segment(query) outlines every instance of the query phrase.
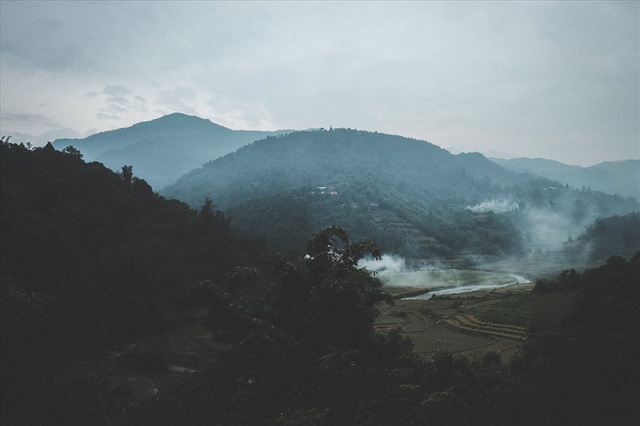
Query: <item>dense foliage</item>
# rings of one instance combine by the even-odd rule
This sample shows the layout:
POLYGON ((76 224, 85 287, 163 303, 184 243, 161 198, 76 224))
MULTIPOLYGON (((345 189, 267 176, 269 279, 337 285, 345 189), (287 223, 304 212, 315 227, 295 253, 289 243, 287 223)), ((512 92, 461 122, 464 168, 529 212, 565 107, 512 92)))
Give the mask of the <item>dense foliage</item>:
MULTIPOLYGON (((224 296, 223 289, 211 289, 211 328, 217 340, 223 338, 235 345, 218 362, 184 380, 181 386, 131 413, 130 424, 345 424, 529 425, 634 424, 639 420, 640 375, 638 367, 640 328, 640 252, 629 261, 614 256, 604 266, 580 274, 564 271, 557 281, 573 280, 572 287, 561 286, 561 291, 572 291, 577 302, 561 323, 533 323, 524 347, 510 363, 504 364, 497 353, 490 352, 480 359, 470 359, 441 351, 425 360, 413 354, 411 342, 396 331, 385 334, 373 333, 371 320, 376 301, 384 299, 374 278, 355 266, 358 257, 373 246, 350 244, 339 229, 331 228, 320 232, 307 248, 310 254, 297 266, 281 258, 274 259, 265 273, 270 278, 266 297, 251 301, 224 296), (343 242, 344 248, 336 249, 335 243, 343 242)), ((547 286, 556 287, 557 282, 546 282, 547 286)))
MULTIPOLYGON (((0 275, 2 287, 2 403, 3 421, 22 409, 26 400, 38 407, 42 400, 41 392, 70 393, 57 386, 52 374, 60 364, 84 355, 98 356, 116 344, 133 342, 145 335, 165 329, 171 325, 173 312, 182 308, 188 284, 207 278, 221 277, 243 258, 229 231, 229 220, 208 203, 198 212, 177 201, 167 201, 155 194, 144 180, 134 177, 130 166, 125 166, 118 175, 98 163, 85 163, 75 148, 59 152, 50 145, 32 150, 20 145, 3 143, 1 149, 0 275)), ((33 419, 51 417, 52 413, 32 410, 33 419)))

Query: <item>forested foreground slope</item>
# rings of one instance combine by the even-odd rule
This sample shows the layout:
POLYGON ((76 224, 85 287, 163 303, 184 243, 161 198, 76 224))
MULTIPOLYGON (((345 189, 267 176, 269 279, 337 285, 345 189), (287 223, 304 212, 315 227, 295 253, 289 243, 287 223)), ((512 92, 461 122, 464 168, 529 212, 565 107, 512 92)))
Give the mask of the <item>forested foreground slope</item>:
POLYGON ((637 424, 639 395, 640 253, 629 259, 611 257, 604 266, 581 273, 566 271, 554 281, 539 281, 530 298, 570 292, 576 303, 560 322, 531 323, 524 346, 511 362, 503 362, 496 352, 474 360, 442 351, 423 359, 413 353, 411 341, 396 332, 376 333, 372 325, 380 306, 391 301, 378 280, 356 265, 363 256, 381 254, 373 243, 351 241, 340 227, 322 229, 301 251, 308 254, 295 259, 273 254, 258 261, 251 243, 240 241, 229 230, 229 219, 207 203, 198 212, 181 203, 160 198, 126 166, 117 175, 97 163, 84 163, 77 151, 56 152, 52 146, 33 150, 3 143, 1 154, 1 259, 2 404, 0 414, 3 425, 118 424, 324 424, 328 425, 431 424, 446 425, 637 424), (173 318, 195 309, 204 309, 202 337, 218 348, 186 375, 170 372, 160 350, 152 347, 129 364, 104 358, 112 344, 136 342, 136 347, 149 336, 180 328, 173 318), (133 388, 134 376, 165 383, 160 389, 144 389, 144 396, 133 388), (90 370, 100 359, 105 369, 90 370))
POLYGON ((2 351, 3 421, 10 418, 12 396, 24 407, 46 420, 48 414, 37 407, 49 397, 48 392, 59 392, 62 399, 66 392, 63 387, 57 388, 53 374, 60 366, 83 357, 99 357, 116 344, 132 343, 144 336, 162 331, 172 326, 174 312, 182 309, 188 286, 203 279, 223 276, 231 267, 242 263, 244 255, 232 239, 228 219, 208 205, 198 212, 177 201, 168 201, 154 193, 146 182, 133 176, 131 168, 126 166, 118 175, 99 163, 85 163, 77 150, 56 151, 52 146, 30 150, 23 146, 3 143, 0 156, 1 164, 0 276, 2 285, 2 351))
POLYGON ((223 273, 241 261, 243 255, 232 238, 230 220, 207 203, 199 212, 178 201, 166 200, 154 193, 146 182, 134 176, 131 167, 123 167, 122 173, 116 174, 99 163, 85 163, 77 152, 57 152, 51 145, 33 150, 11 144, 3 144, 1 158, 2 208, 1 235, 2 283, 28 293, 36 292, 53 297, 68 309, 69 324, 79 329, 72 331, 82 334, 82 327, 89 327, 97 349, 159 327, 156 309, 160 304, 169 302, 185 288, 186 284, 223 273), (94 326, 102 327, 98 335, 94 326))

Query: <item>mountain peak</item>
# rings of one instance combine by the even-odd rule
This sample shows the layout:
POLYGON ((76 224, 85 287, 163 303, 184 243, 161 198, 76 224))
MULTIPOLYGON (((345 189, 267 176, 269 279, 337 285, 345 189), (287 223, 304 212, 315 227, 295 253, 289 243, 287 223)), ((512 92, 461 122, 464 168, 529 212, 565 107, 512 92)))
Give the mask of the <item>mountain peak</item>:
POLYGON ((223 129, 227 131, 231 131, 231 129, 213 122, 211 120, 192 115, 190 115, 178 112, 174 112, 155 119, 147 122, 142 122, 137 124, 154 123, 158 124, 161 123, 181 124, 189 125, 187 124, 197 125, 199 124, 209 126, 213 128, 223 129))
POLYGON ((242 131, 235 131, 199 117, 176 112, 148 121, 138 123, 129 127, 97 133, 83 139, 58 139, 53 143, 55 148, 59 150, 71 145, 80 150, 88 161, 99 161, 113 170, 119 170, 125 164, 133 166, 135 175, 146 180, 156 189, 171 183, 183 174, 207 161, 234 151, 244 145, 280 132, 242 131))

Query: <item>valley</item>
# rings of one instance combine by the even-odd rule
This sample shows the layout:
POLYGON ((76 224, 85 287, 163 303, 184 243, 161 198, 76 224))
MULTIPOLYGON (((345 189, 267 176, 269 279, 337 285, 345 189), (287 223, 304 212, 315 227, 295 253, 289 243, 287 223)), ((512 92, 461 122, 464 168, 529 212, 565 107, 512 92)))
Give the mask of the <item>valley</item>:
MULTIPOLYGON (((385 284, 385 288, 394 298, 394 306, 381 308, 381 315, 376 319, 375 327, 378 332, 387 332, 396 327, 413 341, 415 353, 428 357, 441 350, 480 358, 489 352, 497 352, 506 363, 523 342, 527 328, 535 319, 531 308, 535 298, 531 293, 534 284, 528 279, 505 270, 501 265, 484 264, 482 269, 457 270, 453 269, 434 269, 391 272, 383 271, 377 277, 385 284)), ((554 315, 559 319, 569 306, 559 304, 554 315)), ((411 267, 419 269, 414 263, 411 267)))

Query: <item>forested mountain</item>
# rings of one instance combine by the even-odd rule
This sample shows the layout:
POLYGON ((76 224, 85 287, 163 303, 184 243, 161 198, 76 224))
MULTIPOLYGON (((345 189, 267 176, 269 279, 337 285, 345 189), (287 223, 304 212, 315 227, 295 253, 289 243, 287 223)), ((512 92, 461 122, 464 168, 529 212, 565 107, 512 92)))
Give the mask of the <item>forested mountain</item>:
POLYGON ((640 160, 632 160, 603 162, 589 167, 573 166, 552 160, 523 158, 508 159, 490 158, 495 162, 509 170, 517 172, 526 172, 534 175, 551 179, 578 189, 586 187, 611 194, 616 194, 627 197, 634 197, 640 201, 640 160))
POLYGON ((231 154, 208 163, 182 177, 161 193, 197 206, 207 197, 233 216, 238 232, 263 237, 280 250, 289 251, 302 246, 309 236, 326 226, 337 224, 355 238, 374 240, 385 250, 415 257, 454 257, 461 254, 518 254, 533 248, 545 250, 560 246, 570 234, 579 234, 585 225, 602 216, 627 213, 638 209, 638 202, 588 190, 574 191, 554 182, 508 171, 477 153, 454 155, 428 142, 383 134, 346 129, 298 132, 258 141, 231 154))
POLYGON ((325 130, 297 132, 280 137, 271 137, 254 143, 222 158, 212 161, 182 177, 163 192, 192 204, 198 204, 206 197, 215 196, 215 202, 224 207, 234 203, 277 194, 300 187, 326 187, 350 185, 358 181, 368 185, 385 186, 391 191, 406 194, 420 194, 424 198, 456 198, 463 197, 480 199, 479 188, 484 187, 485 191, 495 184, 513 184, 527 179, 496 165, 479 154, 467 154, 453 155, 441 148, 427 142, 384 134, 346 129, 325 130))
POLYGON ((242 131, 232 130, 200 118, 178 113, 174 113, 151 121, 139 123, 127 128, 98 133, 83 139, 58 139, 53 142, 54 147, 59 150, 71 145, 80 151, 88 161, 97 160, 116 172, 125 164, 134 166, 137 175, 144 179, 156 190, 168 185, 187 172, 209 161, 231 152, 242 146, 270 135, 280 134, 287 131, 266 132, 260 131, 242 131))

